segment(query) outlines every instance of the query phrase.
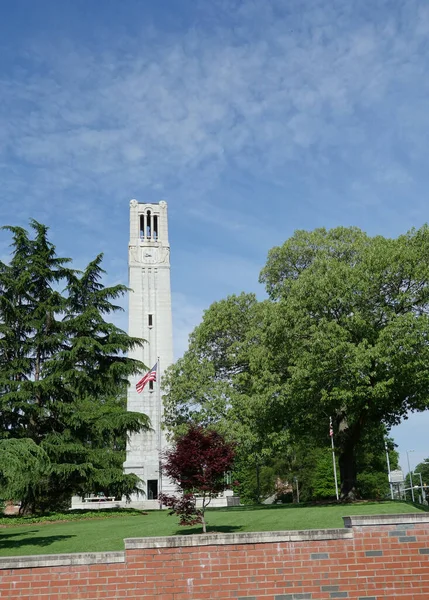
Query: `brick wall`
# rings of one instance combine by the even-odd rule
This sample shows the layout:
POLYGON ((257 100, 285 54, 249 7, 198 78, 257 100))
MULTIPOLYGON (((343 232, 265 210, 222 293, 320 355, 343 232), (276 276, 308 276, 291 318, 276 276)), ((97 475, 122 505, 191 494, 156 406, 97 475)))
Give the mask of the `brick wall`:
POLYGON ((364 600, 375 600, 381 598, 416 600, 429 600, 429 514, 416 513, 408 515, 365 517, 346 517, 344 529, 291 532, 275 532, 136 539, 125 540, 125 552, 116 552, 0 558, 0 598, 41 600, 116 599, 132 598, 164 600, 196 600, 223 599, 246 600, 314 600, 346 598, 364 600))

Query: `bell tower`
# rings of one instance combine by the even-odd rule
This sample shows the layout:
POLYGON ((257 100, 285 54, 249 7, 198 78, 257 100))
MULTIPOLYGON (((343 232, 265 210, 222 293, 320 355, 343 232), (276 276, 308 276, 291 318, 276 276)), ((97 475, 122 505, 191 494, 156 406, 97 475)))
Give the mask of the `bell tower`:
POLYGON ((133 199, 130 203, 130 235, 128 259, 129 277, 129 335, 147 340, 143 347, 134 349, 128 356, 143 361, 149 369, 157 364, 157 382, 149 381, 139 395, 136 390, 136 383, 145 373, 140 374, 132 379, 128 390, 127 405, 128 410, 145 413, 150 417, 152 430, 132 435, 127 445, 127 456, 124 465, 124 473, 135 473, 141 480, 142 494, 133 499, 133 505, 145 508, 157 508, 159 504, 158 496, 161 492, 171 493, 171 483, 167 480, 163 480, 160 471, 160 456, 166 445, 165 435, 161 428, 162 414, 162 400, 160 390, 160 384, 164 370, 173 363, 172 316, 170 278, 170 248, 168 238, 167 203, 163 200, 158 203, 141 203, 133 199))

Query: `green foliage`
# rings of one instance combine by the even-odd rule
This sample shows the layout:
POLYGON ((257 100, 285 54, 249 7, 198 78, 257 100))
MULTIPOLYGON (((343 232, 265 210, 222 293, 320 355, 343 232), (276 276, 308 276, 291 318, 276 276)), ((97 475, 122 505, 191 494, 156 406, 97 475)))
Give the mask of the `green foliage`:
POLYGON ((237 462, 233 475, 234 479, 239 483, 236 487, 236 492, 240 498, 240 503, 245 504, 257 504, 263 499, 273 496, 278 492, 281 494, 282 482, 285 477, 285 471, 282 461, 273 457, 271 460, 267 458, 264 465, 260 465, 248 464, 244 459, 237 462))
POLYGON ((357 478, 357 487, 362 498, 367 498, 379 500, 387 498, 389 495, 389 485, 386 473, 382 472, 370 472, 366 472, 358 473, 357 478))
POLYGON ((399 468, 399 455, 392 440, 386 437, 386 429, 381 425, 373 425, 373 427, 367 427, 356 450, 356 461, 358 474, 356 486, 360 497, 364 499, 385 499, 390 497, 390 489, 388 477, 386 453, 386 446, 388 449, 390 466, 392 471, 399 468))
MULTIPOLYGON (((386 465, 379 462, 383 456, 383 434, 411 411, 427 409, 429 396, 429 344, 429 230, 426 226, 395 239, 370 237, 357 228, 318 229, 312 232, 298 231, 281 246, 271 250, 261 275, 270 299, 259 303, 253 294, 243 294, 214 303, 204 314, 203 321, 191 335, 188 351, 169 371, 166 382, 167 427, 176 432, 190 420, 214 426, 238 442, 237 468, 240 473, 259 473, 258 498, 273 457, 285 455, 291 463, 286 472, 303 480, 303 494, 323 497, 333 488, 311 482, 311 465, 294 475, 293 460, 304 466, 310 461, 304 456, 298 461, 302 439, 311 439, 306 451, 329 446, 329 417, 333 421, 342 497, 348 499, 361 495, 385 493, 386 465), (375 476, 357 478, 358 473, 379 473, 375 476)), ((246 496, 250 498, 252 485, 249 479, 246 496)))
POLYGON ((5 447, 12 451, 18 440, 27 450, 25 461, 40 460, 40 468, 34 467, 30 482, 22 478, 16 460, 11 468, 16 469, 19 485, 12 491, 10 473, 3 472, 4 494, 13 491, 21 499, 23 511, 46 510, 69 503, 70 495, 102 490, 115 495, 129 494, 137 484, 136 476, 123 474, 124 446, 127 432, 136 432, 149 426, 146 415, 126 412, 124 398, 128 377, 142 369, 143 365, 126 357, 127 351, 143 342, 133 338, 106 320, 105 316, 120 309, 112 302, 127 292, 125 286, 104 287, 101 281, 104 272, 101 267, 102 255, 97 256, 82 273, 69 268, 71 259, 58 257, 47 236, 47 227, 31 220, 34 237, 21 227, 7 227, 13 236, 12 255, 9 264, 0 262, 0 429, 5 447))
POLYGON ((206 426, 220 423, 230 410, 232 397, 237 386, 240 392, 245 392, 248 384, 246 376, 249 366, 246 343, 248 333, 255 315, 257 303, 254 294, 240 294, 215 303, 205 312, 202 324, 196 328, 190 336, 188 351, 164 375, 164 386, 166 393, 164 397, 166 426, 177 431, 183 423, 187 427, 188 422, 199 423, 206 426))
POLYGON ((310 431, 320 439, 331 415, 334 419, 335 440, 338 448, 343 498, 356 494, 357 457, 356 452, 365 431, 380 423, 388 427, 400 422, 408 410, 423 410, 428 407, 429 377, 428 365, 429 347, 426 341, 429 334, 429 230, 426 226, 394 240, 377 237, 371 238, 356 228, 319 229, 312 232, 298 232, 281 247, 272 249, 261 277, 275 306, 275 315, 267 332, 267 341, 276 357, 274 369, 282 375, 282 385, 276 400, 284 405, 288 425, 297 434, 310 431))
MULTIPOLYGON (((425 458, 423 462, 419 463, 414 469, 414 473, 420 473, 422 476, 422 481, 424 486, 429 487, 429 458, 425 458)), ((419 485, 420 483, 420 477, 417 475, 415 475, 415 485, 419 485)))
POLYGON ((27 515, 23 516, 19 515, 12 515, 0 517, 0 525, 4 525, 10 527, 41 523, 53 523, 73 521, 103 520, 127 516, 128 517, 140 516, 145 513, 134 509, 116 508, 108 509, 94 511, 94 510, 84 511, 86 510, 70 510, 63 512, 49 512, 42 515, 27 515))
MULTIPOLYGON (((414 497, 417 502, 422 493, 421 487, 423 483, 423 495, 427 501, 429 498, 429 457, 422 462, 417 465, 414 470, 411 474, 411 480, 414 487, 414 497), (421 480, 420 477, 420 473, 421 475, 421 480)), ((409 488, 410 482, 410 473, 407 473, 405 480, 405 487, 409 488)), ((410 490, 407 490, 406 495, 407 499, 411 500, 412 496, 410 490)))
MULTIPOLYGON (((184 356, 168 369, 164 378, 166 426, 178 436, 185 431, 190 421, 214 428, 236 443, 236 470, 259 478, 262 470, 269 467, 273 455, 284 450, 288 443, 288 437, 276 405, 269 396, 270 389, 261 386, 253 370, 270 357, 261 343, 265 316, 270 307, 267 303, 258 303, 254 295, 244 293, 238 296, 234 295, 213 304, 205 311, 202 323, 191 333, 189 347, 184 356)), ((253 485, 249 480, 249 484, 241 488, 245 498, 258 502, 267 490, 257 482, 253 485)), ((269 375, 269 363, 263 366, 269 375)))
POLYGON ((308 481, 304 479, 304 483, 301 497, 303 501, 320 500, 326 500, 336 498, 335 482, 333 468, 332 450, 329 447, 317 449, 314 453, 313 469, 309 464, 309 469, 306 473, 308 481))
POLYGON ((0 488, 3 499, 18 499, 25 496, 36 480, 39 481, 48 475, 50 468, 50 462, 48 456, 45 451, 32 440, 28 439, 15 439, 0 439, 0 488))

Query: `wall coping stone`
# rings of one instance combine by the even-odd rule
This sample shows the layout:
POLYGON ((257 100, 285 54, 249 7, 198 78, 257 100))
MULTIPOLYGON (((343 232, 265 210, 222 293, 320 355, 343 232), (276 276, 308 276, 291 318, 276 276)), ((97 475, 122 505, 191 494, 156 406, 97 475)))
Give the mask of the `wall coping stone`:
POLYGON ((303 542, 324 540, 347 539, 353 538, 353 533, 350 529, 338 528, 336 529, 328 529, 285 531, 253 532, 239 533, 228 533, 216 534, 216 533, 144 538, 129 538, 124 540, 126 550, 160 548, 189 547, 196 546, 229 545, 257 544, 261 543, 284 542, 303 542))
POLYGON ((57 554, 39 555, 22 556, 0 557, 0 570, 11 569, 21 569, 45 567, 67 566, 118 563, 125 563, 125 552, 117 552, 110 552, 57 554))
POLYGON ((429 513, 422 512, 424 513, 414 513, 375 515, 360 515, 343 517, 344 525, 347 528, 365 526, 388 525, 424 523, 429 523, 429 513))

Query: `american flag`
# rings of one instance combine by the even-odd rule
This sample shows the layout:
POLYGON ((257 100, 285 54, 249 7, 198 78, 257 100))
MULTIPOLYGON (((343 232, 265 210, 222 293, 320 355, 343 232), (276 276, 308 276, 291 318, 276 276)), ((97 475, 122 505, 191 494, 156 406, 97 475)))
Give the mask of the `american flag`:
POLYGON ((155 363, 151 370, 147 373, 137 382, 136 386, 136 390, 139 394, 140 393, 142 392, 147 382, 154 381, 156 381, 157 367, 157 363, 155 363))

